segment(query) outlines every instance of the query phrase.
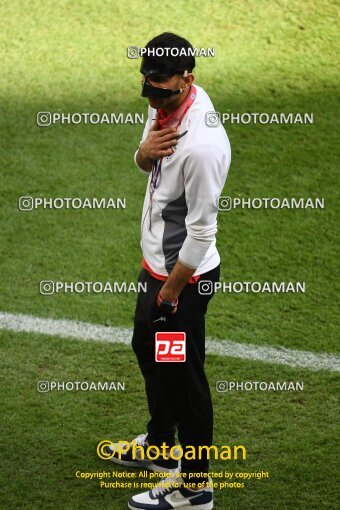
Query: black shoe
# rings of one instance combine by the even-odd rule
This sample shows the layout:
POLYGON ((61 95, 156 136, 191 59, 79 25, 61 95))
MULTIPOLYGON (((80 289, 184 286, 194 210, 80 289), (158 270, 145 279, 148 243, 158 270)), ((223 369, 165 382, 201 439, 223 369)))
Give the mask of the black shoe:
POLYGON ((133 510, 213 510, 213 492, 211 478, 206 486, 201 489, 196 491, 184 487, 184 480, 180 477, 180 473, 175 473, 167 478, 165 478, 155 485, 153 489, 136 495, 129 499, 128 504, 128 509, 133 510))

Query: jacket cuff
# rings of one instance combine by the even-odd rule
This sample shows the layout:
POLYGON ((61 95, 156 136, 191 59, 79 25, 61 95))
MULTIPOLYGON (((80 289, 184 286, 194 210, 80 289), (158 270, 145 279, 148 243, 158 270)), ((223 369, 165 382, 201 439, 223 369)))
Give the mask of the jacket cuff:
POLYGON ((187 236, 183 244, 179 253, 178 257, 181 263, 187 267, 192 269, 196 269, 200 265, 204 258, 212 242, 211 240, 200 240, 187 236))
POLYGON ((146 171, 140 167, 139 166, 136 159, 137 158, 137 154, 139 150, 139 148, 138 148, 134 155, 134 161, 137 167, 140 171, 142 173, 146 175, 150 175, 150 171, 146 171))

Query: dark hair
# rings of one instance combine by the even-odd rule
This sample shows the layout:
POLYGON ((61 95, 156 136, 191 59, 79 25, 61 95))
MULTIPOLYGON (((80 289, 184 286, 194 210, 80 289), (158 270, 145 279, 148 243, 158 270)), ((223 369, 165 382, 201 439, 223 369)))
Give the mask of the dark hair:
POLYGON ((156 52, 150 52, 144 55, 141 66, 141 71, 143 74, 147 74, 151 71, 166 75, 180 74, 186 70, 191 73, 195 66, 195 58, 192 50, 192 54, 188 54, 188 49, 194 50, 193 49, 192 45, 185 39, 175 34, 169 32, 165 32, 155 37, 146 44, 145 48, 148 50, 163 48, 163 55, 156 55, 156 52), (183 47, 185 51, 185 55, 180 54, 183 47), (175 49, 174 51, 166 50, 166 48, 175 49))

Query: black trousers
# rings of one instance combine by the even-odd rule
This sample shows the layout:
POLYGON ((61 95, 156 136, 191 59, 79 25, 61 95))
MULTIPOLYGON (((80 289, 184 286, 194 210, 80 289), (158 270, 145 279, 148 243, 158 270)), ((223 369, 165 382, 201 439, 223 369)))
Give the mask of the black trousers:
MULTIPOLYGON (((205 315, 208 304, 213 294, 200 294, 198 284, 187 284, 180 295, 177 312, 173 314, 165 314, 160 311, 156 302, 158 293, 164 283, 152 276, 143 268, 137 280, 147 284, 147 293, 139 292, 135 313, 132 347, 137 357, 138 363, 144 378, 149 410, 151 418, 147 426, 147 440, 150 445, 161 446, 164 441, 170 447, 175 444, 175 434, 177 429, 179 441, 185 454, 186 446, 194 446, 196 450, 196 460, 181 459, 181 473, 193 473, 207 472, 209 465, 206 453, 202 453, 202 458, 198 459, 197 446, 211 446, 213 436, 213 413, 210 389, 204 369, 205 355, 205 315), (186 332, 186 362, 155 362, 155 334, 162 331, 167 332, 186 332)), ((200 281, 205 280, 213 282, 219 281, 220 266, 200 276, 200 281)), ((197 482, 203 481, 196 477, 197 482)))

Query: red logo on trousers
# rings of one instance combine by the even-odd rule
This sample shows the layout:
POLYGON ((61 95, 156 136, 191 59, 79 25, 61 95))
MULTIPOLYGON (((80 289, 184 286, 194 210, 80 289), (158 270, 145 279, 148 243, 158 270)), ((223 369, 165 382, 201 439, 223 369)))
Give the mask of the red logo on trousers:
POLYGON ((157 332, 155 335, 155 358, 156 362, 185 362, 186 358, 186 332, 157 332))

